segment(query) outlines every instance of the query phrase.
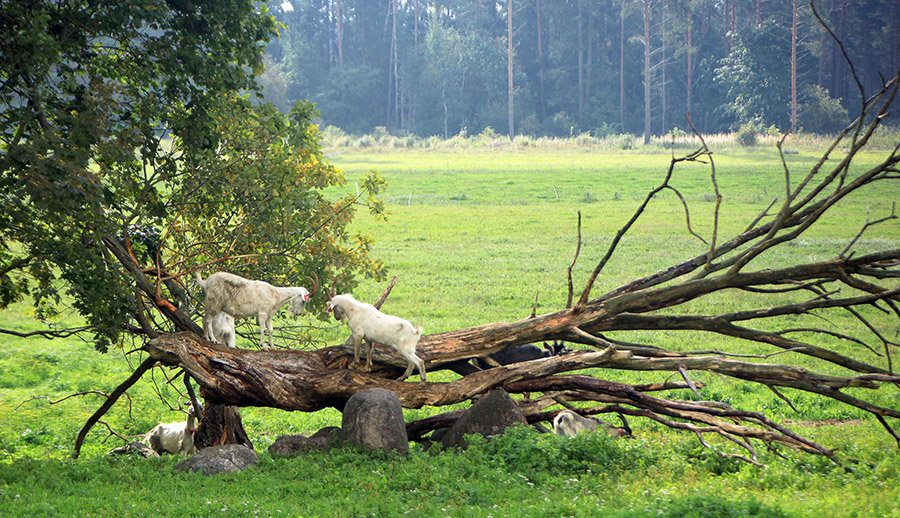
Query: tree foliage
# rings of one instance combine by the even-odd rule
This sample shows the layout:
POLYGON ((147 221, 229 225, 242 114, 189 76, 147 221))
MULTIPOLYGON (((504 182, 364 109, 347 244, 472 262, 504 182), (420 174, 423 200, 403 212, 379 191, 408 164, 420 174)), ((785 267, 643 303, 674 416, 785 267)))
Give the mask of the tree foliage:
POLYGON ((425 67, 422 74, 423 93, 419 97, 424 103, 416 115, 423 125, 429 124, 427 132, 447 136, 458 133, 470 124, 474 125, 485 122, 501 128, 502 118, 493 118, 485 112, 502 113, 506 106, 504 57, 505 51, 496 40, 479 38, 476 34, 462 32, 433 22, 425 38, 424 51, 425 67))
MULTIPOLYGON (((65 298, 90 324, 97 348, 104 351, 150 306, 178 305, 185 312, 188 308, 179 276, 188 268, 230 256, 244 259, 216 265, 279 283, 293 282, 315 271, 351 285, 354 274, 382 275, 383 265, 368 256, 369 238, 349 235, 346 228, 359 202, 380 214, 382 205, 374 198, 382 182, 374 172, 362 181, 360 194, 329 201, 321 190, 346 182, 344 176, 323 158, 314 119, 318 115, 312 104, 298 102, 286 117, 272 105, 252 101, 255 75, 262 71, 264 45, 276 32, 276 21, 253 2, 239 0, 102 3, 75 0, 63 2, 4 2, 0 8, 0 59, 4 64, 0 86, 0 204, 0 302, 4 306, 30 294, 41 318, 50 318, 65 298), (137 267, 156 278, 152 293, 135 294, 134 271, 125 271, 118 250, 127 250, 137 267)), ((161 320, 142 331, 172 328, 161 320)))
MULTIPOLYGON (((643 133, 644 114, 644 40, 648 41, 651 133, 661 135, 676 127, 688 131, 683 115, 690 113, 700 132, 732 131, 748 121, 787 130, 784 103, 790 103, 792 0, 773 0, 752 2, 700 0, 648 0, 648 39, 645 35, 642 0, 553 1, 523 0, 513 2, 513 56, 515 72, 515 126, 532 135, 567 136, 574 131, 643 133), (746 98, 753 102, 752 110, 743 108, 746 98)), ((371 132, 376 126, 423 135, 456 135, 464 126, 470 134, 480 133, 485 127, 506 128, 506 2, 497 0, 397 1, 397 12, 390 10, 393 3, 362 0, 324 0, 293 2, 293 11, 281 12, 282 0, 269 3, 286 29, 266 50, 288 84, 281 104, 304 98, 319 103, 325 123, 352 132, 371 132), (361 70, 365 70, 369 96, 336 94, 358 90, 361 70)), ((865 89, 871 93, 880 87, 879 76, 889 77, 900 56, 896 43, 900 12, 891 0, 843 1, 815 0, 816 7, 844 43, 865 89)), ((861 105, 852 71, 845 65, 840 47, 818 26, 808 0, 799 3, 798 42, 800 103, 813 110, 810 87, 817 86, 851 112, 861 105)), ((838 131, 812 124, 809 131, 838 131)))
POLYGON ((726 106, 726 112, 732 115, 736 121, 755 122, 765 126, 774 124, 781 128, 790 129, 790 90, 779 86, 790 84, 790 60, 785 60, 783 56, 790 56, 790 29, 772 23, 768 23, 744 34, 736 35, 732 50, 722 61, 722 65, 717 71, 716 80, 725 85, 729 102, 726 106))

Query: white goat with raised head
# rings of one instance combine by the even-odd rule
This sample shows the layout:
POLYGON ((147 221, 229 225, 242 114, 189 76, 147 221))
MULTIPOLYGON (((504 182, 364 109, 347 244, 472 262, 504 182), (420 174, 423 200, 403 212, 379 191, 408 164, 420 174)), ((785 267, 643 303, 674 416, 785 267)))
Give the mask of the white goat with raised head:
POLYGON ((226 313, 234 318, 257 317, 260 330, 260 345, 264 350, 273 347, 273 330, 272 317, 285 303, 290 302, 290 310, 295 315, 300 315, 304 310, 311 296, 317 291, 318 283, 311 279, 313 286, 312 292, 303 287, 277 287, 263 281, 251 280, 226 272, 216 272, 203 281, 199 272, 195 271, 195 277, 205 296, 205 306, 206 312, 203 322, 204 335, 207 340, 216 341, 213 331, 213 322, 220 313, 226 313), (266 330, 268 334, 268 348, 265 339, 266 330))
POLYGON ((355 300, 350 294, 332 296, 327 303, 328 311, 334 313, 336 319, 346 324, 351 330, 351 340, 354 345, 354 363, 359 363, 359 348, 362 341, 367 340, 367 368, 371 369, 372 342, 377 342, 392 346, 408 363, 407 369, 400 379, 405 379, 411 375, 414 367, 417 368, 422 382, 426 381, 425 363, 417 356, 415 350, 422 333, 422 327, 416 328, 409 322, 401 318, 383 313, 372 305, 355 300))
POLYGON ((147 433, 144 437, 149 446, 159 454, 166 453, 188 455, 195 455, 197 451, 194 441, 194 434, 197 428, 193 407, 189 402, 188 406, 188 416, 186 421, 166 423, 160 423, 147 433))

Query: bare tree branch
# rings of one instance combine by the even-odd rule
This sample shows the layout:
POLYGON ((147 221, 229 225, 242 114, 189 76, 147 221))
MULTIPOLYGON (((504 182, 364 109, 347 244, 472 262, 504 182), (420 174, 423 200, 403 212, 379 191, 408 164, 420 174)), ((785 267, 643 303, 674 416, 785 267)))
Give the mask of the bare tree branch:
POLYGON ((72 456, 74 458, 79 458, 81 447, 89 431, 100 419, 130 387, 140 379, 144 373, 156 364, 156 360, 149 358, 142 362, 134 372, 108 396, 106 400, 96 412, 91 415, 80 431, 76 439, 72 456))

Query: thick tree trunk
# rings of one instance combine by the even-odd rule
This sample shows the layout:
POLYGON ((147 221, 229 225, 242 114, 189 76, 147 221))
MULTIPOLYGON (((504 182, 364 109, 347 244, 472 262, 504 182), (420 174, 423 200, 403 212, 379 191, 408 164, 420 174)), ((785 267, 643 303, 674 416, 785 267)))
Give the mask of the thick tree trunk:
POLYGON ((582 2, 578 0, 577 4, 576 25, 577 55, 577 114, 580 121, 582 117, 584 109, 585 99, 585 61, 584 56, 585 54, 583 33, 584 21, 582 2))
POLYGON ((692 93, 693 58, 693 13, 689 13, 690 20, 688 21, 687 38, 687 49, 686 58, 687 62, 686 79, 686 104, 688 117, 692 112, 692 93))
MULTIPOLYGON (((476 372, 449 383, 404 382, 391 379, 399 374, 404 361, 389 348, 376 345, 373 360, 379 364, 372 373, 347 369, 352 352, 348 346, 336 346, 313 351, 257 351, 225 348, 210 343, 191 333, 179 333, 155 338, 145 348, 153 359, 165 364, 181 365, 201 387, 201 396, 214 403, 241 406, 267 406, 286 410, 315 411, 329 407, 342 408, 348 398, 359 391, 379 387, 394 391, 404 407, 441 406, 462 402, 494 388, 525 380, 532 380, 564 372, 597 367, 622 370, 663 371, 702 370, 777 387, 792 387, 848 401, 835 391, 853 387, 876 389, 879 382, 900 383, 899 377, 871 367, 859 376, 832 376, 784 365, 738 361, 721 355, 687 356, 668 351, 637 347, 642 356, 611 346, 597 352, 583 351, 476 372)), ((507 346, 547 336, 548 330, 564 311, 557 314, 504 324, 494 324, 423 337, 420 355, 433 370, 460 358, 482 356, 507 346)), ((900 412, 858 400, 852 405, 885 416, 900 418, 900 412)), ((533 391, 535 385, 521 391, 533 391)))
POLYGON ((624 60, 625 32, 624 28, 625 24, 625 0, 623 0, 620 10, 620 50, 619 77, 619 106, 620 124, 623 130, 625 129, 624 112, 624 103, 625 92, 624 83, 624 60))
POLYGON ((507 63, 508 69, 508 136, 511 141, 515 138, 514 113, 513 55, 513 24, 512 20, 513 14, 513 0, 508 0, 507 9, 507 16, 508 28, 507 37, 508 49, 507 47, 508 57, 507 63))
MULTIPOLYGON (((312 351, 264 352, 224 348, 208 343, 192 333, 181 333, 153 339, 147 347, 152 359, 165 363, 180 364, 201 385, 201 396, 217 404, 244 406, 268 406, 288 410, 313 411, 328 407, 341 408, 354 393, 371 388, 385 388, 395 393, 404 407, 441 406, 464 402, 499 386, 512 393, 553 392, 556 398, 590 400, 616 406, 612 411, 651 418, 670 426, 702 433, 713 432, 779 443, 807 451, 830 455, 831 451, 771 421, 761 414, 737 410, 721 403, 701 401, 692 402, 662 399, 648 396, 645 391, 676 387, 654 385, 639 387, 582 376, 553 376, 557 373, 591 368, 657 371, 678 371, 705 370, 774 387, 789 387, 832 397, 884 417, 900 418, 900 412, 847 396, 840 390, 852 387, 875 388, 882 382, 900 383, 900 378, 886 374, 839 377, 814 373, 800 368, 771 364, 743 362, 716 356, 653 358, 635 356, 629 351, 619 351, 612 347, 597 352, 583 351, 480 371, 448 383, 403 382, 381 377, 386 372, 395 375, 401 369, 379 368, 377 372, 361 372, 344 368, 350 358, 350 350, 341 346, 312 351)), ((426 348, 440 359, 423 354, 433 365, 449 357, 482 353, 508 341, 505 336, 535 337, 544 332, 535 318, 526 321, 472 328, 463 333, 447 333, 425 337, 426 348), (468 337, 463 348, 456 345, 462 334, 468 337)), ((554 403, 545 399, 543 403, 523 400, 523 407, 533 420, 548 420, 553 416, 540 416, 541 410, 554 403)), ((686 386, 697 389, 685 373, 686 386)), ((229 438, 207 440, 211 444, 229 438)), ((250 440, 245 436, 236 442, 250 440)))
POLYGON ((207 403, 195 434, 195 446, 199 449, 206 447, 230 444, 242 444, 252 449, 253 445, 243 426, 240 414, 235 406, 207 403))
POLYGON ((798 105, 797 82, 797 53, 798 37, 797 33, 798 29, 798 0, 792 0, 791 52, 791 132, 795 131, 798 127, 798 105))
POLYGON ((659 94, 659 134, 664 135, 667 131, 667 71, 668 49, 666 30, 666 14, 665 4, 662 4, 660 11, 660 33, 662 36, 659 50, 660 54, 660 59, 658 64, 659 70, 660 80, 658 88, 659 94))
POLYGON ((546 107, 546 96, 544 64, 542 18, 541 13, 540 0, 536 0, 536 2, 537 34, 538 65, 539 69, 539 98, 540 120, 542 121, 547 118, 546 107))
POLYGON ((335 0, 334 6, 335 6, 336 35, 337 39, 338 65, 342 67, 344 63, 343 56, 343 34, 342 13, 340 0, 335 0))
POLYGON ((643 69, 644 83, 644 130, 643 141, 645 145, 651 143, 651 90, 652 81, 651 74, 651 58, 650 23, 649 0, 643 0, 644 41, 644 65, 643 69))

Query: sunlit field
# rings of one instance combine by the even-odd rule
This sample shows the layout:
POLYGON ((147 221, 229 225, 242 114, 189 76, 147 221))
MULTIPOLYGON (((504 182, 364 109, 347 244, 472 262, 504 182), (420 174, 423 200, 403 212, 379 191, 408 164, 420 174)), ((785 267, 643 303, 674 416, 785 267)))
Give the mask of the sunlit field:
MULTIPOLYGON (((80 460, 68 460, 77 431, 102 400, 94 393, 57 401, 73 393, 113 390, 140 360, 126 348, 102 356, 76 338, 49 340, 0 335, 0 516, 146 516, 154 514, 196 516, 510 516, 846 516, 900 516, 900 457, 895 440, 874 419, 855 409, 806 394, 790 394, 796 411, 766 389, 697 372, 694 379, 706 383, 705 396, 789 422, 795 430, 843 453, 843 466, 808 454, 779 450, 779 456, 756 444, 764 468, 724 458, 702 447, 695 437, 634 418, 635 439, 615 441, 599 434, 570 441, 521 429, 495 442, 478 441, 468 452, 426 452, 415 446, 409 458, 359 452, 351 448, 284 459, 270 457, 266 450, 280 433, 310 433, 341 421, 337 410, 305 414, 247 407, 241 415, 262 462, 254 471, 214 478, 171 472, 177 457, 148 460, 104 456, 121 442, 100 424, 89 435, 80 460)), ((529 316, 536 299, 538 313, 560 310, 566 304, 566 272, 576 248, 578 212, 582 217, 582 248, 573 274, 578 291, 615 236, 650 190, 663 180, 672 158, 692 151, 689 143, 643 150, 563 141, 555 144, 393 148, 385 146, 327 148, 327 159, 344 171, 349 182, 332 194, 354 192, 354 181, 373 169, 386 178, 387 221, 376 221, 363 210, 358 213, 352 229, 374 237, 374 254, 389 267, 387 280, 361 279, 355 297, 373 302, 395 274, 399 279, 383 309, 423 326, 427 334, 529 316)), ((595 295, 700 254, 709 246, 689 233, 684 206, 672 191, 660 192, 619 247, 592 291, 595 295)), ((719 242, 743 230, 768 204, 784 199, 786 173, 776 149, 768 141, 753 149, 712 141, 716 183, 723 198, 719 215, 719 242)), ((837 256, 867 221, 889 215, 899 192, 873 188, 844 202, 797 241, 759 257, 752 270, 837 256)), ((158 397, 174 402, 182 382, 166 385, 167 370, 154 369, 103 420, 121 436, 138 435, 159 422, 179 419, 158 397)), ((709 163, 677 164, 671 183, 688 203, 691 230, 710 241, 716 197, 709 163)), ((716 336, 631 331, 615 338, 678 349, 735 351, 736 345, 716 336)), ((822 142, 789 141, 791 152, 784 157, 794 183, 819 159, 822 142)), ((900 223, 890 221, 867 230, 858 243, 858 251, 900 247, 900 223)), ((678 311, 706 314, 754 305, 755 297, 727 294, 698 301, 678 311)), ((0 312, 0 328, 24 332, 46 328, 23 302, 0 312)), ((307 316, 291 322, 283 311, 275 325, 310 325, 323 344, 334 345, 346 338, 346 329, 307 316)), ((666 380, 668 373, 594 372, 595 377, 645 383, 666 380)), ((875 308, 860 309, 868 318, 885 323, 891 339, 898 340, 900 324, 875 308)), ((867 168, 887 153, 875 150, 861 154, 855 168, 867 168)), ((896 407, 897 389, 884 386, 875 400, 896 407)), ((878 364, 882 361, 863 348, 840 352, 878 364)), ((429 407, 406 411, 407 422, 441 411, 429 407)), ((844 316, 828 315, 831 323, 849 329, 858 324, 844 316)), ((64 313, 53 325, 79 324, 76 314, 64 313)), ((756 344, 740 351, 750 355, 774 352, 756 344)), ((828 337, 804 337, 834 348, 839 342, 828 337)), ((806 359, 783 355, 777 360, 806 366, 806 359)), ((453 373, 439 372, 433 381, 452 381, 453 373)), ((712 441, 715 447, 734 452, 729 443, 712 441)), ((245 338, 238 346, 253 347, 245 338)))

